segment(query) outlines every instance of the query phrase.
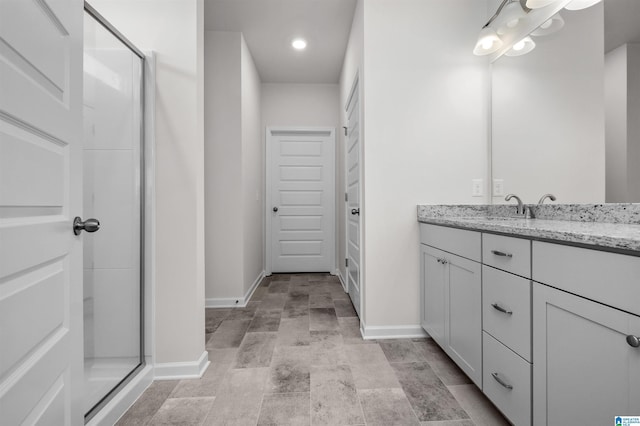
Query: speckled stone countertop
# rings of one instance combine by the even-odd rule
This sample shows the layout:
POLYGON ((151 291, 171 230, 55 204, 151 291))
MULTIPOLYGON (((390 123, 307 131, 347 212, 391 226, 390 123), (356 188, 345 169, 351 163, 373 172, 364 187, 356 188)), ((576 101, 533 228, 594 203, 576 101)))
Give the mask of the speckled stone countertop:
POLYGON ((530 206, 534 218, 528 219, 515 217, 515 205, 418 205, 418 222, 524 237, 541 240, 627 252, 631 252, 635 255, 640 255, 640 204, 552 204, 540 206, 530 206))

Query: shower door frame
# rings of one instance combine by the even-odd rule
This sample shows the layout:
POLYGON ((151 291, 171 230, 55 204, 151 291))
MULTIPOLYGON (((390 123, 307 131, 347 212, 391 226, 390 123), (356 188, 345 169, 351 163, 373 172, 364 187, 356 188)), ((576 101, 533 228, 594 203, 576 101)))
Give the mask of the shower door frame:
POLYGON ((85 424, 98 414, 118 393, 146 367, 145 352, 145 270, 147 266, 145 244, 146 235, 145 231, 146 225, 146 204, 147 200, 146 193, 146 156, 145 129, 146 125, 145 90, 146 83, 145 79, 146 61, 146 55, 141 51, 111 24, 85 0, 84 3, 84 11, 140 59, 140 151, 140 165, 139 181, 140 203, 140 214, 139 269, 139 289, 140 293, 139 304, 139 334, 140 338, 139 353, 139 364, 131 371, 96 404, 84 415, 85 424))

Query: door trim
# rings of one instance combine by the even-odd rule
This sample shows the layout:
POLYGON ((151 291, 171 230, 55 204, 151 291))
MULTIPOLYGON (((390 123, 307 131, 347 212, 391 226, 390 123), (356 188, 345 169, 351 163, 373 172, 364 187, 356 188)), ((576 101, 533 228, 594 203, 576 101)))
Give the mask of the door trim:
MULTIPOLYGON (((272 140, 275 135, 294 135, 298 134, 311 135, 323 135, 331 137, 335 148, 336 137, 335 136, 335 128, 331 127, 298 127, 276 126, 267 126, 265 134, 265 202, 264 206, 265 222, 265 275, 268 276, 272 275, 272 252, 271 248, 272 238, 271 231, 272 221, 271 208, 272 204, 271 185, 272 174, 271 169, 272 140)), ((330 233, 333 239, 333 243, 328 245, 328 255, 330 258, 330 273, 334 275, 336 268, 336 246, 335 242, 336 234, 335 187, 335 154, 332 159, 334 167, 334 174, 329 178, 331 179, 330 186, 333 192, 329 198, 329 203, 328 210, 331 221, 330 226, 330 233)))

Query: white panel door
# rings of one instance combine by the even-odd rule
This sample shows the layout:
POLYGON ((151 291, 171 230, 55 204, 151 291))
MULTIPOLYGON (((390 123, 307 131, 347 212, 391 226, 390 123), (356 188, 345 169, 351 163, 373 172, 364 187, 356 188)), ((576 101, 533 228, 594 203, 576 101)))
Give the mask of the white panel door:
POLYGON ((82 239, 73 235, 72 218, 82 210, 82 25, 83 3, 78 0, 1 0, 0 5, 0 423, 4 425, 38 424, 49 425, 83 425, 81 398, 82 374, 82 239))
POLYGON ((294 130, 268 129, 268 139, 270 156, 268 209, 267 214, 270 221, 270 250, 271 272, 333 272, 334 268, 335 230, 335 198, 334 194, 335 136, 333 129, 298 129, 294 130))
POLYGON ((360 270, 361 266, 360 253, 360 144, 359 105, 358 82, 356 81, 347 105, 348 124, 346 149, 347 169, 346 175, 347 193, 347 255, 348 263, 347 270, 348 292, 358 316, 360 316, 361 291, 360 286, 360 270))

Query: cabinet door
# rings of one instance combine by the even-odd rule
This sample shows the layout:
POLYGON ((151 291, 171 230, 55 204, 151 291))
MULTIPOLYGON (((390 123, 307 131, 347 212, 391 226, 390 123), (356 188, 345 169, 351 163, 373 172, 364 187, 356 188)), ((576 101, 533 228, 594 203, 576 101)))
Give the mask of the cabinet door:
POLYGON ((632 334, 640 337, 640 318, 635 316, 538 283, 534 283, 533 298, 534 425, 598 425, 613 424, 614 416, 640 415, 640 348, 634 348, 627 343, 626 336, 632 334))
POLYGON ((445 351, 472 380, 482 390, 482 347, 481 286, 481 264, 458 256, 447 254, 446 258, 447 264, 447 283, 445 296, 446 316, 445 324, 446 342, 445 351))
POLYGON ((445 286, 446 266, 442 261, 447 253, 425 245, 421 245, 421 325, 425 330, 441 347, 445 347, 445 286))

